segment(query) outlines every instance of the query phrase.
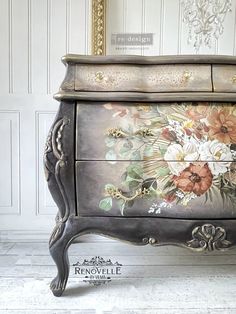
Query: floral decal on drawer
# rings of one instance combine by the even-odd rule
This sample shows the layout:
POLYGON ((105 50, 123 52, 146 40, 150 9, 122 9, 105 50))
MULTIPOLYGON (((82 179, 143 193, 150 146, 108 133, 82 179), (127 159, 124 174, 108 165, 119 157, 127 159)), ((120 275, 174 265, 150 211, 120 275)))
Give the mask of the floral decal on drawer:
MULTIPOLYGON (((113 122, 106 132, 105 141, 107 147, 106 158, 109 163, 117 163, 117 160, 130 160, 127 168, 121 177, 119 187, 108 182, 104 189, 104 198, 100 200, 99 207, 104 210, 111 210, 113 201, 118 201, 122 215, 127 208, 132 208, 136 199, 145 198, 153 200, 157 199, 162 201, 162 206, 169 207, 175 204, 180 204, 184 206, 191 206, 191 201, 204 195, 206 201, 211 200, 217 195, 224 203, 236 205, 236 155, 236 109, 233 104, 223 103, 200 103, 148 104, 125 105, 119 104, 105 104, 104 107, 111 112, 113 122)), ((155 206, 151 206, 148 211, 153 214, 156 210, 155 206)))

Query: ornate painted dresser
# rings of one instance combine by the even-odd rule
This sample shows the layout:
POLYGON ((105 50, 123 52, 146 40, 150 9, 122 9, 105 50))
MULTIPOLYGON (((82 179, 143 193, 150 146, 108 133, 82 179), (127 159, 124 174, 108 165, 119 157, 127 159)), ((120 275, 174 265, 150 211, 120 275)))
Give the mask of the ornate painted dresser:
POLYGON ((137 245, 178 245, 197 251, 223 250, 233 247, 236 242, 236 58, 228 56, 170 56, 152 57, 130 56, 90 56, 68 55, 62 58, 67 68, 67 72, 59 92, 55 97, 61 104, 47 140, 44 157, 45 173, 51 193, 59 209, 55 226, 50 239, 50 252, 57 266, 58 274, 51 284, 51 289, 55 296, 60 296, 65 288, 69 272, 67 252, 69 246, 75 238, 82 234, 93 233, 112 237, 130 242, 137 245))

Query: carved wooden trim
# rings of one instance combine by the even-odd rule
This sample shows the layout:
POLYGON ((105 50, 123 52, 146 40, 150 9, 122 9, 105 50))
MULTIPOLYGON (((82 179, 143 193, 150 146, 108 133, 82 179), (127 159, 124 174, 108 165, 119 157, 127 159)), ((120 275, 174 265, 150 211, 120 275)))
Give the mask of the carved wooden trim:
POLYGON ((68 101, 79 101, 83 100, 98 101, 126 101, 151 102, 158 101, 156 102, 183 101, 216 101, 231 102, 235 102, 236 97, 236 93, 204 92, 183 92, 157 93, 133 92, 70 92, 66 92, 62 91, 54 94, 54 98, 59 101, 63 100, 68 101))
POLYGON ((50 174, 55 174, 58 178, 59 174, 59 168, 64 166, 66 162, 66 156, 64 152, 63 151, 62 144, 62 140, 63 130, 65 126, 65 125, 69 124, 69 120, 67 118, 63 118, 54 123, 54 124, 50 130, 46 141, 44 153, 44 167, 46 179, 48 182, 50 178, 50 174), (51 153, 52 153, 54 157, 55 157, 57 161, 55 167, 54 165, 49 157, 50 152, 51 153))
POLYGON ((226 240, 226 232, 224 228, 222 227, 217 226, 217 227, 211 224, 203 224, 205 225, 195 227, 192 232, 192 235, 193 239, 187 242, 187 246, 197 251, 204 251, 223 250, 230 247, 232 244, 230 241, 226 240))
POLYGON ((105 51, 106 33, 105 27, 106 15, 106 0, 93 0, 92 3, 92 54, 97 55, 105 55, 105 51))
POLYGON ((154 65, 163 64, 225 64, 229 65, 232 64, 236 64, 236 56, 214 55, 176 55, 154 56, 127 55, 114 55, 100 56, 98 59, 96 56, 88 55, 68 54, 62 57, 63 63, 94 64, 142 64, 140 65, 149 64, 149 65, 156 64, 154 65))
POLYGON ((49 245, 52 246, 53 244, 62 233, 64 229, 64 222, 68 219, 69 213, 69 207, 67 195, 65 191, 64 186, 61 180, 61 169, 65 167, 67 161, 67 157, 63 150, 63 142, 62 144, 63 133, 65 126, 69 124, 70 120, 65 117, 56 121, 49 132, 46 143, 45 147, 44 156, 44 165, 45 175, 48 182, 50 181, 52 175, 56 178, 57 186, 60 192, 64 202, 65 211, 64 215, 60 210, 60 207, 56 219, 56 225, 54 228, 49 241, 49 245))

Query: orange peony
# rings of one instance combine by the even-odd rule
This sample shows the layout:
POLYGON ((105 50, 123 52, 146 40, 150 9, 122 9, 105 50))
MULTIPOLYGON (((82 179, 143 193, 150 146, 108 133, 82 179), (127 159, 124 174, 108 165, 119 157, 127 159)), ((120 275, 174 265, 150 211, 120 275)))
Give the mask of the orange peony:
POLYGON ((211 172, 207 164, 199 163, 195 163, 197 164, 192 164, 181 172, 179 176, 174 176, 173 180, 177 188, 178 188, 184 192, 193 192, 198 196, 199 196, 205 193, 210 187, 212 183, 212 179, 213 177, 211 172))
POLYGON ((231 113, 229 109, 229 108, 226 107, 221 109, 218 111, 215 107, 210 113, 207 118, 209 125, 209 135, 211 139, 216 139, 225 144, 236 143, 236 116, 231 113))

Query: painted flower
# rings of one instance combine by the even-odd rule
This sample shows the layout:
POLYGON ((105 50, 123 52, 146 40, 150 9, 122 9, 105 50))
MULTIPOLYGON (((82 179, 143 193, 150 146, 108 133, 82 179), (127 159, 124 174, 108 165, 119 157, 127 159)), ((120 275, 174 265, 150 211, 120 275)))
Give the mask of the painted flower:
POLYGON ((235 143, 236 143, 236 116, 231 113, 229 108, 225 107, 218 111, 215 107, 208 116, 207 118, 209 125, 209 134, 210 138, 219 140, 221 142, 226 144, 235 143))
POLYGON ((212 140, 214 141, 210 141, 200 144, 199 150, 200 156, 200 160, 205 161, 209 161, 208 164, 211 171, 213 175, 217 175, 221 173, 225 173, 227 172, 232 160, 233 160, 232 154, 229 147, 227 146, 223 143, 221 143, 217 140, 212 140))
POLYGON ((190 166, 185 169, 181 172, 179 176, 174 176, 173 180, 177 188, 178 188, 184 192, 188 192, 190 193, 192 192, 199 196, 205 193, 211 186, 213 177, 207 163, 200 163, 192 164, 191 162, 190 166))
POLYGON ((198 159, 199 155, 197 150, 197 146, 193 143, 189 142, 182 146, 179 144, 172 144, 168 147, 166 152, 164 156, 164 160, 168 162, 168 165, 171 172, 176 175, 179 175, 181 171, 182 171, 189 166, 191 161, 194 161, 198 159))
POLYGON ((230 169, 229 170, 224 176, 225 179, 231 183, 236 184, 236 165, 235 163, 231 163, 230 169))
POLYGON ((113 117, 120 116, 118 117, 123 117, 129 114, 129 109, 124 106, 120 105, 114 105, 110 103, 107 103, 103 105, 104 108, 108 110, 113 110, 116 112, 112 115, 113 117))
POLYGON ((165 128, 163 129, 161 134, 164 139, 171 141, 176 141, 177 139, 177 137, 174 131, 173 131, 168 128, 165 128))
POLYGON ((206 118, 206 116, 210 109, 210 105, 209 107, 208 103, 201 103, 198 105, 192 105, 188 106, 186 112, 188 117, 189 116, 192 120, 196 121, 200 121, 198 120, 202 119, 206 118))

